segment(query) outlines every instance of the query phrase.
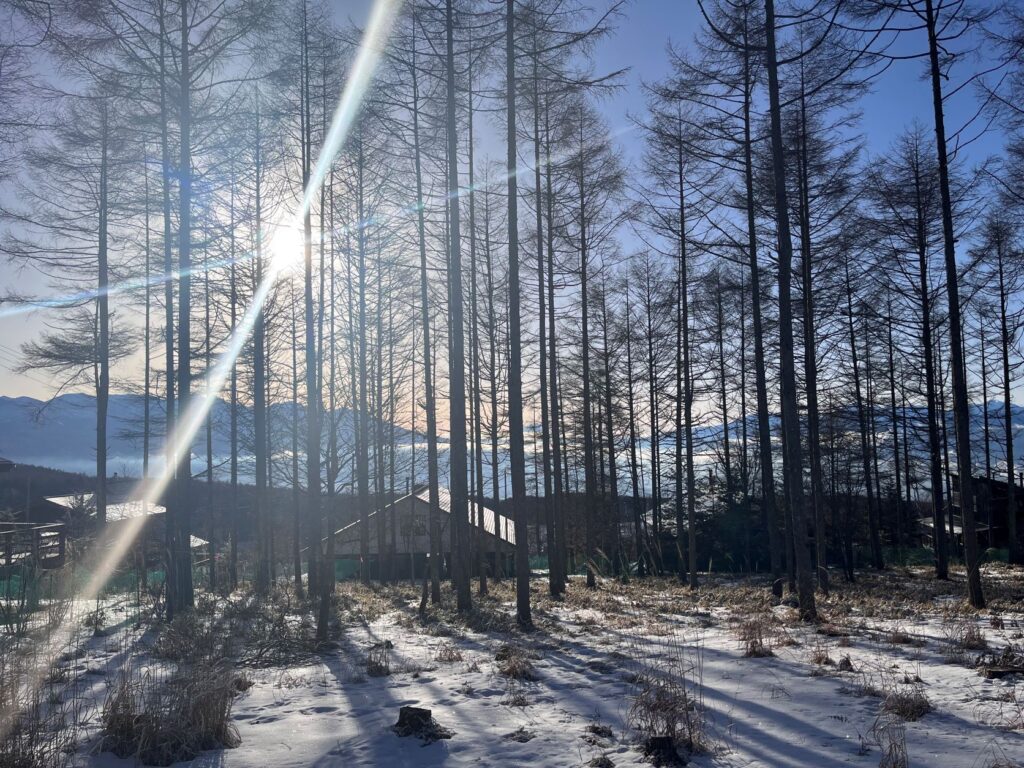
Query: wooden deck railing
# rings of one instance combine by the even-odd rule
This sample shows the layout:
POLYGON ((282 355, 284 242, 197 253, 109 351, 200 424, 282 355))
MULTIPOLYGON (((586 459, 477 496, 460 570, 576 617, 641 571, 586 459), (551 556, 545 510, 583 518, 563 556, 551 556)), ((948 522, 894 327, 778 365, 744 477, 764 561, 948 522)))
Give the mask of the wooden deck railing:
POLYGON ((33 523, 0 522, 0 539, 3 543, 2 559, 0 565, 9 568, 15 565, 32 565, 43 568, 58 568, 64 564, 66 555, 66 526, 62 523, 37 524, 33 523))

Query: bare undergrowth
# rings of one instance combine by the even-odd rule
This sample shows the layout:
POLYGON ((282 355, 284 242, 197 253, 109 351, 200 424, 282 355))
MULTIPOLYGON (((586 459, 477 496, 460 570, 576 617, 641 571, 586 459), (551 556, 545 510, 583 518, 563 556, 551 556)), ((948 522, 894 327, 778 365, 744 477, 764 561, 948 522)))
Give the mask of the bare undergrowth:
POLYGON ((774 627, 772 625, 770 616, 765 615, 759 615, 750 618, 742 623, 739 630, 739 638, 742 644, 744 657, 753 658, 769 657, 774 655, 773 644, 774 627))
POLYGON ((499 673, 504 676, 519 681, 536 681, 538 677, 533 661, 540 658, 537 653, 519 645, 505 644, 500 646, 495 655, 499 673))
POLYGON ((688 638, 675 636, 660 641, 656 654, 642 647, 640 639, 635 637, 629 653, 632 671, 629 676, 634 690, 627 720, 630 727, 648 741, 653 737, 668 737, 674 747, 686 749, 689 753, 711 752, 714 746, 709 730, 703 695, 703 645, 701 637, 688 638))
POLYGON ((20 768, 62 768, 72 763, 75 750, 91 709, 86 699, 78 694, 85 683, 86 666, 78 663, 82 645, 94 633, 76 613, 72 597, 70 568, 41 573, 22 571, 15 587, 7 580, 0 591, 0 766, 20 768))
POLYGON ((141 670, 130 664, 121 670, 108 695, 102 714, 103 748, 121 757, 132 757, 147 765, 165 766, 195 758, 202 750, 237 747, 240 738, 229 720, 234 698, 245 686, 227 667, 198 663, 180 666, 176 669, 160 668, 141 670))

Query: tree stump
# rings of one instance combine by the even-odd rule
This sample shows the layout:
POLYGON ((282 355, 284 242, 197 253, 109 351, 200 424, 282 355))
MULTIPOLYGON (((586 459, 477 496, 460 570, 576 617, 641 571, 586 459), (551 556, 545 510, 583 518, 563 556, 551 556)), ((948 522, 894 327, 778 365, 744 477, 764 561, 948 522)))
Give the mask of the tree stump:
POLYGON ((432 714, 430 709, 411 706, 402 706, 400 709, 398 722, 394 726, 395 730, 411 734, 420 732, 430 728, 432 721, 432 714))
POLYGON ((413 736, 421 739, 425 745, 441 739, 450 739, 454 732, 438 724, 433 718, 430 709, 411 706, 401 706, 398 721, 392 728, 393 732, 400 737, 406 737, 413 736))

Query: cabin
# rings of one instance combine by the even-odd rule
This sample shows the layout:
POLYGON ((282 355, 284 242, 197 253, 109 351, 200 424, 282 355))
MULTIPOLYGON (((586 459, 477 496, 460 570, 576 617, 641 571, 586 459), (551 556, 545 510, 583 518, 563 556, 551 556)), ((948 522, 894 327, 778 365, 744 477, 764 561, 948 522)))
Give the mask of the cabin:
MULTIPOLYGON (((165 531, 166 507, 126 495, 128 488, 117 489, 106 505, 106 524, 103 537, 114 542, 130 537, 134 542, 130 549, 147 564, 162 563, 165 549, 165 531)), ((47 497, 46 501, 62 511, 62 518, 67 523, 70 537, 75 537, 95 527, 96 508, 94 495, 90 493, 47 497)), ((191 548, 201 557, 210 545, 206 539, 193 535, 190 541, 191 548)), ((201 559, 196 565, 202 565, 201 559)))
MULTIPOLYGON (((386 574, 394 578, 420 579, 426 571, 430 546, 429 523, 430 504, 428 490, 425 485, 368 514, 369 539, 368 548, 370 574, 377 576, 386 574)), ((509 573, 515 546, 515 534, 512 520, 480 502, 470 499, 468 505, 472 533, 481 537, 485 560, 492 574, 498 569, 509 573)), ((343 577, 358 574, 361 553, 360 538, 361 521, 356 520, 335 531, 335 552, 338 574, 343 577)), ((439 505, 440 545, 443 559, 442 573, 446 572, 451 563, 451 494, 447 488, 439 488, 439 505)))
MULTIPOLYGON (((1009 549, 1009 515, 1014 514, 1019 539, 1024 531, 1024 484, 1014 484, 1014 510, 1009 509, 1009 486, 1005 479, 999 479, 976 476, 972 480, 976 500, 975 507, 975 518, 978 543, 982 548, 1009 549)), ((962 515, 959 488, 959 476, 955 473, 950 473, 953 490, 952 499, 953 533, 962 545, 962 515)), ((931 521, 923 521, 927 527, 931 521)))

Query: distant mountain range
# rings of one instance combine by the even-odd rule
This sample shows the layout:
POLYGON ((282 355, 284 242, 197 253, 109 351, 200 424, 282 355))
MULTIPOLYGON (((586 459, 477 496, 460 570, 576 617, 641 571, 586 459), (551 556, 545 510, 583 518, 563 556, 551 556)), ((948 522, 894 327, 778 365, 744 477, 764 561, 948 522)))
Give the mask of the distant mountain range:
MULTIPOLYGON (((95 397, 87 394, 65 394, 46 402, 28 397, 0 397, 0 455, 16 462, 87 474, 95 474, 95 397)), ((139 477, 141 468, 144 398, 134 394, 117 394, 110 397, 108 428, 108 472, 139 477)), ((214 463, 218 480, 227 478, 227 459, 230 454, 229 430, 230 404, 218 398, 212 406, 214 463)), ((395 425, 395 439, 398 452, 398 479, 409 476, 412 445, 417 445, 416 482, 426 481, 425 437, 395 425)), ((272 404, 269 419, 276 451, 282 452, 277 463, 286 471, 290 460, 292 409, 290 402, 272 404)), ((349 449, 353 442, 354 416, 347 408, 335 411, 342 465, 338 483, 349 483, 349 449)), ((244 406, 239 408, 240 473, 244 482, 251 478, 252 411, 244 406)), ((165 406, 160 398, 150 398, 150 414, 152 422, 151 471, 157 474, 162 468, 162 432, 165 406)), ((1002 406, 992 402, 990 406, 991 456, 994 465, 1002 461, 1002 406)), ((972 405, 972 429, 977 467, 984 466, 983 426, 984 412, 981 405, 972 405)), ((702 452, 721 438, 721 425, 706 424, 694 430, 698 452, 702 452)), ((1015 428, 1015 451, 1018 461, 1024 460, 1024 406, 1014 405, 1012 411, 1015 428)), ((205 469, 206 443, 205 430, 201 429, 194 442, 193 468, 196 473, 205 469)), ((908 415, 918 426, 917 439, 923 443, 926 411, 919 407, 908 408, 908 415)), ((887 410, 876 412, 876 429, 884 435, 890 427, 887 410)), ((296 414, 299 426, 299 450, 302 457, 305 410, 300 403, 296 414)), ((674 441, 672 434, 663 432, 659 440, 662 452, 672 453, 674 441)), ((440 445, 439 466, 443 481, 447 475, 447 445, 440 445)), ((507 470, 507 454, 502 444, 499 469, 503 484, 507 470)), ((730 436, 735 439, 741 430, 741 418, 730 423, 730 436)), ((748 415, 748 435, 755 440, 756 420, 748 415)), ((643 439, 638 446, 642 454, 649 454, 649 441, 643 439)), ((485 477, 489 477, 489 451, 485 450, 485 477)), ((851 407, 850 428, 855 428, 855 414, 851 407)), ((527 438, 527 453, 533 450, 533 440, 527 438)), ((532 461, 528 459, 527 473, 532 477, 532 461)), ((948 414, 948 428, 952 436, 952 417, 948 414)), ((772 430, 777 432, 777 418, 772 418, 772 430)), ((387 423, 370 427, 388 429, 387 423)), ((620 452, 619 461, 625 461, 625 452, 620 452)), ((536 425, 529 425, 528 431, 536 432, 536 425)))
MULTIPOLYGON (((0 397, 0 455, 15 462, 95 475, 95 439, 96 399, 93 395, 75 393, 61 395, 49 401, 42 401, 29 397, 0 397)), ((108 412, 108 472, 138 477, 141 473, 145 400, 140 394, 116 394, 110 396, 108 412)), ((230 404, 220 399, 214 401, 211 412, 214 427, 212 444, 215 463, 220 464, 230 455, 230 404)), ((290 402, 271 405, 269 417, 270 428, 275 434, 275 450, 289 450, 293 410, 290 402)), ((164 404, 162 399, 150 398, 151 440, 151 467, 157 473, 162 467, 164 404)), ((246 464, 251 461, 252 409, 240 406, 238 415, 242 473, 247 474, 246 464)), ((351 445, 354 425, 353 413, 347 409, 338 409, 336 415, 339 446, 351 445)), ((201 428, 194 441, 194 472, 205 468, 206 430, 201 428)), ((394 426, 396 442, 409 444, 413 434, 403 427, 394 426)), ((296 412, 301 447, 304 434, 305 408, 300 404, 296 412)), ((223 477, 226 469, 217 473, 223 477)))

